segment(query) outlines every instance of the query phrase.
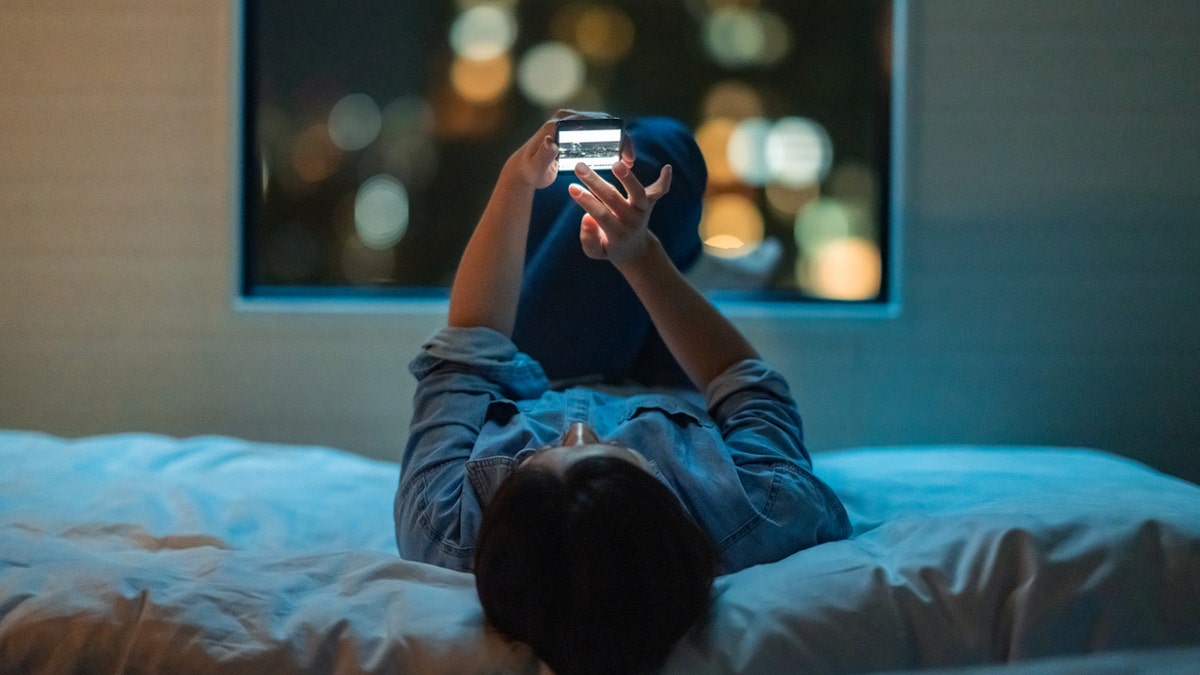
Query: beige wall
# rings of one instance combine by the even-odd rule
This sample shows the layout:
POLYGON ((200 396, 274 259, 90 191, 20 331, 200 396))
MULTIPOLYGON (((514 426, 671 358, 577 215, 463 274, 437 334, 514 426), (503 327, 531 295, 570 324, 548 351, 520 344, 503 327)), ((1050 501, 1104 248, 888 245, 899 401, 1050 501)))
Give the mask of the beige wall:
MULTIPOLYGON (((910 103, 902 267, 904 308, 898 319, 737 319, 794 383, 816 451, 860 444, 969 442, 1086 445, 1108 448, 1200 480, 1200 263, 1200 82, 1200 4, 1189 2, 916 2, 911 15, 910 103)), ((440 313, 307 313, 235 311, 231 300, 233 251, 230 7, 210 0, 10 0, 0 22, 0 427, 38 429, 66 435, 135 430, 183 435, 217 433, 267 440, 324 444, 393 459, 403 442, 412 384, 403 367, 418 343, 442 321, 440 313)))

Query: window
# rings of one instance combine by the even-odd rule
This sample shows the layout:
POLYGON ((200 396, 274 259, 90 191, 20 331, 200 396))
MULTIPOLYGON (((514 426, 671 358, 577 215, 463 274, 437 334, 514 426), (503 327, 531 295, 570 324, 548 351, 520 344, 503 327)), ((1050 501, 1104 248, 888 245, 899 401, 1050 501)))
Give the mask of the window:
POLYGON ((246 0, 242 7, 242 148, 240 292, 246 298, 444 297, 457 262, 503 161, 551 111, 561 107, 606 111, 625 117, 648 114, 678 117, 693 129, 710 168, 703 223, 705 288, 717 298, 879 305, 894 301, 891 190, 893 16, 891 0, 778 0, 774 2, 598 0, 571 2, 484 0, 434 3, 369 0, 341 4, 306 0, 246 0))

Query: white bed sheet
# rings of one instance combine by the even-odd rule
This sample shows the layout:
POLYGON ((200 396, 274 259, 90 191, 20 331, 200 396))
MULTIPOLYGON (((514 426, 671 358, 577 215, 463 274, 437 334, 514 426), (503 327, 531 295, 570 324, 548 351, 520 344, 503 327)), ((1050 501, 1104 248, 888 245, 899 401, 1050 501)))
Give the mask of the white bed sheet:
MULTIPOLYGON (((392 542, 391 503, 398 467, 323 448, 271 445, 217 437, 182 439, 133 434, 67 440, 36 433, 0 432, 0 672, 45 673, 113 671, 142 672, 535 673, 540 666, 527 650, 489 633, 483 625, 470 576, 397 559, 392 542)), ((681 642, 666 670, 681 673, 837 673, 979 665, 1016 660, 1034 667, 1046 658, 1106 652, 1086 658, 1113 664, 1142 649, 1181 667, 1200 652, 1200 488, 1097 451, 1045 448, 887 448, 835 452, 816 457, 817 470, 843 498, 856 526, 855 537, 718 579, 711 616, 681 642)))

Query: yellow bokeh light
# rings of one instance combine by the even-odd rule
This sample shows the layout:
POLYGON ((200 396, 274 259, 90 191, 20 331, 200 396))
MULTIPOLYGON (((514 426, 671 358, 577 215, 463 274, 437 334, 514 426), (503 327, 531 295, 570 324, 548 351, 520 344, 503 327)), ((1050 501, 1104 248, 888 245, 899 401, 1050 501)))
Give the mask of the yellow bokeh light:
POLYGON ((841 300, 868 300, 877 297, 881 289, 882 275, 882 262, 880 250, 876 244, 858 237, 844 237, 826 242, 815 251, 813 255, 797 264, 797 277, 805 280, 805 284, 812 293, 820 297, 841 300))
POLYGON ((702 119, 727 118, 737 121, 765 115, 762 97, 752 85, 739 80, 729 80, 714 85, 706 94, 702 103, 702 119))
POLYGON ((612 63, 620 60, 628 54, 634 43, 635 29, 633 21, 624 11, 610 5, 595 5, 586 7, 580 11, 575 22, 573 33, 574 42, 582 53, 591 60, 602 63, 612 63))
POLYGON ((449 82, 444 82, 433 91, 429 98, 431 108, 433 125, 428 135, 435 140, 453 139, 457 140, 486 138, 497 132, 506 120, 500 100, 486 103, 473 103, 462 98, 449 82))
POLYGON ((733 119, 723 118, 715 118, 704 122, 695 133, 695 138, 707 165, 709 182, 712 186, 725 186, 735 184, 738 180, 738 176, 730 162, 728 152, 729 141, 736 124, 733 119))
POLYGON ((291 166, 297 176, 307 182, 320 182, 334 173, 340 164, 342 153, 334 144, 324 123, 316 123, 305 129, 296 139, 291 149, 291 166))
POLYGON ((450 78, 453 88, 462 99, 474 103, 488 103, 500 98, 510 88, 512 77, 512 65, 508 55, 502 55, 486 60, 477 60, 458 57, 451 66, 450 78))
POLYGON ((734 193, 725 193, 706 198, 700 228, 701 237, 709 251, 717 255, 732 256, 742 255, 754 249, 762 242, 764 234, 764 219, 761 212, 751 199, 743 195, 734 193))
POLYGON ((786 218, 793 218, 820 196, 820 184, 813 184, 798 187, 786 185, 782 183, 769 183, 765 188, 765 197, 773 212, 786 218))

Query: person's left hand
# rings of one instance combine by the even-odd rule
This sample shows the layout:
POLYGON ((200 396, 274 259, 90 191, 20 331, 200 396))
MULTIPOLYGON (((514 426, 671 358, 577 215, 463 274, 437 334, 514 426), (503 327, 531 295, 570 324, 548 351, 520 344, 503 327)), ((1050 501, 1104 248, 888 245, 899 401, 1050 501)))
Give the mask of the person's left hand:
POLYGON ((587 188, 573 183, 569 188, 570 195, 586 212, 581 220, 580 237, 583 250, 590 258, 606 260, 618 265, 637 256, 654 236, 648 229, 649 217, 657 201, 669 191, 673 172, 671 165, 665 165, 654 183, 644 187, 631 170, 633 154, 632 142, 622 148, 623 160, 612 167, 612 173, 625 188, 625 195, 583 163, 576 165, 575 174, 587 188))

